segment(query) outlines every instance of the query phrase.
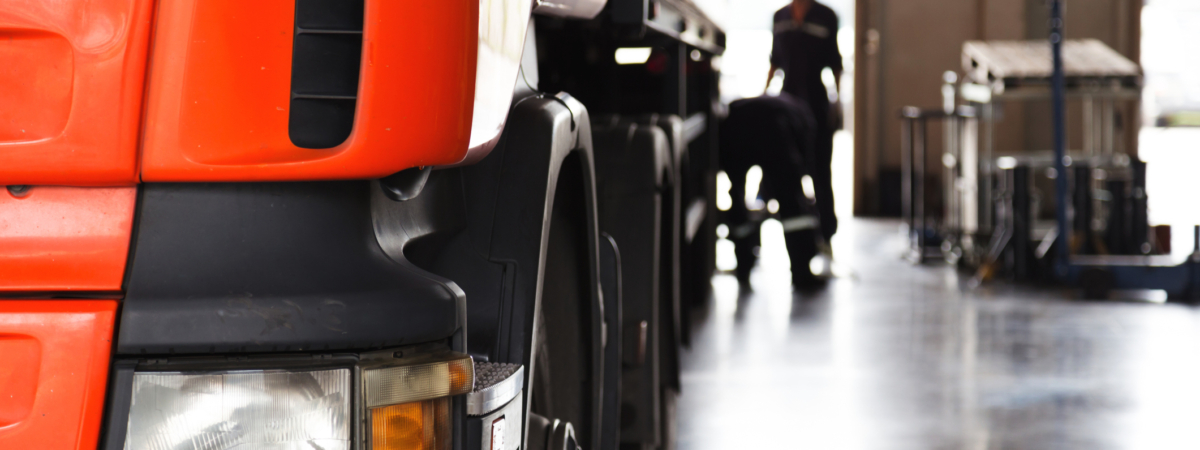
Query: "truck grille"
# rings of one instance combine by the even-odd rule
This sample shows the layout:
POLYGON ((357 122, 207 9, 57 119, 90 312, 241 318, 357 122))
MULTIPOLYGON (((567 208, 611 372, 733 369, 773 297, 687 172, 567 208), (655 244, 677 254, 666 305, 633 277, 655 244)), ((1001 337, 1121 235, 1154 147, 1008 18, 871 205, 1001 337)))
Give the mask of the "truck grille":
POLYGON ((363 39, 364 0, 296 0, 289 124, 289 137, 297 147, 319 149, 335 147, 347 139, 353 128, 357 98, 363 39))

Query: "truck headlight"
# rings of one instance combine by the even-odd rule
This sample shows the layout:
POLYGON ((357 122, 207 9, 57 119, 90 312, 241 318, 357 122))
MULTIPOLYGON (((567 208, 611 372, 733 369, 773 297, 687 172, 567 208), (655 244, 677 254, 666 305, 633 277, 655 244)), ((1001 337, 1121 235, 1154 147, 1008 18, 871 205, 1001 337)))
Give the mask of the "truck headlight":
MULTIPOLYGON (((455 417, 465 417, 466 411, 458 411, 451 397, 471 392, 474 386, 474 364, 471 356, 425 346, 399 351, 390 350, 338 356, 336 360, 322 360, 323 367, 297 367, 309 361, 286 360, 287 369, 261 368, 264 361, 246 362, 244 368, 230 367, 208 370, 215 361, 156 361, 143 364, 158 370, 133 371, 124 449, 136 450, 199 449, 207 450, 320 448, 326 450, 448 450, 453 447, 455 417)), ((265 363, 283 363, 284 358, 265 363)))
POLYGON ((351 445, 351 369, 304 371, 260 370, 211 373, 149 372, 135 373, 125 449, 170 449, 179 448, 216 449, 239 448, 298 448, 349 449, 351 445))

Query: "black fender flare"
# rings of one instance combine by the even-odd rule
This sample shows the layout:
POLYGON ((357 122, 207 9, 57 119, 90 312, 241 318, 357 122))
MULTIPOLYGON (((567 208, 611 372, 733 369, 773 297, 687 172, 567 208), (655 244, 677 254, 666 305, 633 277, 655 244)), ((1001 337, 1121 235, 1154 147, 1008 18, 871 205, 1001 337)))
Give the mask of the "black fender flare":
MULTIPOLYGON (((467 350, 475 358, 494 362, 519 363, 526 367, 524 407, 528 418, 530 389, 536 373, 535 315, 544 300, 542 291, 555 199, 560 180, 582 186, 583 217, 579 229, 585 233, 590 312, 591 374, 590 422, 587 427, 598 444, 604 362, 603 347, 603 295, 600 291, 600 243, 597 222, 591 127, 586 107, 567 94, 530 96, 518 101, 510 111, 504 131, 495 149, 477 164, 433 171, 423 192, 411 200, 396 203, 379 193, 373 202, 388 211, 391 238, 379 240, 386 251, 454 282, 466 292, 467 350), (563 170, 569 160, 578 162, 578 169, 563 170), (569 174, 583 179, 563 180, 569 174)), ((593 449, 599 446, 589 442, 581 444, 593 449)))
MULTIPOLYGON (((515 272, 511 277, 511 312, 497 337, 497 358, 502 361, 519 362, 527 367, 527 373, 535 374, 536 346, 534 340, 536 334, 534 315, 544 301, 542 290, 553 206, 564 163, 570 155, 577 154, 583 166, 581 171, 586 215, 586 231, 591 292, 592 342, 598 344, 603 341, 601 323, 603 315, 602 295, 599 291, 599 238, 597 222, 594 166, 590 122, 586 108, 568 94, 525 98, 513 107, 500 142, 488 159, 494 159, 495 166, 483 165, 466 168, 465 172, 497 170, 494 217, 488 254, 491 260, 505 260, 515 272)), ((598 400, 592 406, 591 441, 584 444, 591 448, 598 448, 601 413, 598 407, 602 392, 603 355, 601 345, 592 345, 592 399, 598 400)), ((525 411, 528 418, 530 404, 528 399, 534 376, 526 377, 525 411)))

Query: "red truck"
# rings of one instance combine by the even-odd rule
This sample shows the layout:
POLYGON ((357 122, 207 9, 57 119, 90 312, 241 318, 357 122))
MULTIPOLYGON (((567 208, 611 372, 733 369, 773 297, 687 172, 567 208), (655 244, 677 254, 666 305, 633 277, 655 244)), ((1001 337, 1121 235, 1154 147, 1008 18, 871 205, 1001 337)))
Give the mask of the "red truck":
POLYGON ((704 298, 713 266, 717 83, 713 60, 723 51, 723 32, 689 0, 457 0, 446 2, 375 0, 6 0, 0 8, 0 218, 0 449, 479 449, 672 448, 679 347, 687 342, 687 308, 704 298), (615 52, 633 49, 643 60, 616 62, 615 52))

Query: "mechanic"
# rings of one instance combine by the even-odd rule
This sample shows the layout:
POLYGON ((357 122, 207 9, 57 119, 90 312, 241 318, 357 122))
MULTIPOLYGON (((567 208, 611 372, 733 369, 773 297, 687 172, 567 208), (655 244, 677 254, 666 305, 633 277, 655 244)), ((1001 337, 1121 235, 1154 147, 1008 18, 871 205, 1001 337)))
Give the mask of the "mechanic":
POLYGON ((767 82, 769 86, 777 70, 782 68, 784 75, 782 91, 804 100, 810 107, 817 126, 815 138, 815 160, 810 163, 815 201, 819 213, 821 234, 827 243, 837 230, 831 176, 831 162, 834 132, 842 127, 841 107, 835 99, 832 103, 821 74, 825 68, 831 69, 839 93, 843 69, 842 58, 837 45, 838 18, 832 9, 814 0, 793 0, 793 2, 775 13, 773 47, 770 58, 771 66, 767 82))
POLYGON ((761 198, 774 198, 779 204, 778 213, 785 232, 785 242, 791 265, 793 285, 802 288, 820 287, 826 281, 810 272, 810 262, 817 252, 820 237, 817 232, 819 221, 802 189, 801 177, 809 172, 815 151, 816 123, 807 103, 786 93, 776 96, 764 96, 739 100, 730 104, 728 116, 723 120, 719 131, 721 167, 728 175, 732 184, 730 193, 733 203, 728 213, 729 239, 734 242, 739 284, 748 289, 750 272, 757 259, 754 250, 760 241, 759 230, 763 214, 760 207, 753 211, 745 206, 747 170, 756 164, 762 168, 763 176, 759 190, 761 198))

